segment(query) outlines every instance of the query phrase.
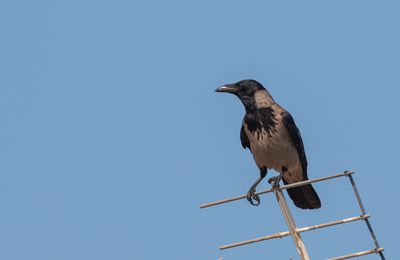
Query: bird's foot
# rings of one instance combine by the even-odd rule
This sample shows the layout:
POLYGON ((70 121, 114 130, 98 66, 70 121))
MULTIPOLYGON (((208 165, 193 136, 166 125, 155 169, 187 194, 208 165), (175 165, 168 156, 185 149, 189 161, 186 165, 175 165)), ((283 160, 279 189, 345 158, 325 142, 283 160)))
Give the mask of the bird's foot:
POLYGON ((258 206, 260 203, 260 198, 259 196, 255 194, 256 190, 254 186, 252 186, 248 192, 246 197, 248 201, 249 201, 251 205, 256 206, 258 206))
POLYGON ((282 179, 282 175, 277 175, 279 176, 272 177, 267 181, 274 187, 278 187, 279 185, 280 180, 282 179))

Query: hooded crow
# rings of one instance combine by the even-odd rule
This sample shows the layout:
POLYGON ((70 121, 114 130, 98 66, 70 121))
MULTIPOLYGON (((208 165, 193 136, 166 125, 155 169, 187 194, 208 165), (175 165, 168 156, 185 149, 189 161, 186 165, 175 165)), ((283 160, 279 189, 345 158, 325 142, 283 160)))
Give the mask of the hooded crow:
MULTIPOLYGON (((259 196, 255 195, 256 187, 266 175, 268 169, 273 169, 279 173, 276 183, 282 178, 284 184, 288 184, 308 180, 307 171, 307 161, 301 136, 299 131, 290 113, 276 103, 268 91, 258 82, 254 80, 243 80, 236 83, 222 86, 216 89, 216 92, 227 92, 235 95, 240 99, 244 106, 246 113, 243 120, 240 133, 240 137, 243 148, 248 148, 252 154, 256 164, 260 171, 260 176, 247 192, 247 200, 253 205, 259 205, 260 201, 259 196)), ((311 184, 303 186, 287 189, 289 196, 297 207, 304 209, 315 209, 321 207, 320 199, 311 184)))

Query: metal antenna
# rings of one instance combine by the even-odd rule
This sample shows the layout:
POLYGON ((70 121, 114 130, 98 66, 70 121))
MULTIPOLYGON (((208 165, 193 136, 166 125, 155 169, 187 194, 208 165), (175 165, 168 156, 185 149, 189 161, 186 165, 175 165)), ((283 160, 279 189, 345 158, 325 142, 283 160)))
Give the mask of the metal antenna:
MULTIPOLYGON (((373 231, 372 226, 369 220, 370 216, 366 213, 353 177, 354 171, 346 171, 342 173, 320 178, 279 186, 276 179, 271 182, 272 188, 255 193, 258 195, 274 193, 281 210, 289 231, 280 232, 262 237, 257 238, 220 246, 219 249, 222 250, 254 243, 272 239, 285 237, 291 235, 299 255, 302 260, 309 260, 310 258, 305 245, 300 235, 300 233, 336 225, 364 220, 370 233, 375 245, 374 249, 331 258, 328 260, 337 260, 346 259, 373 254, 378 254, 382 260, 386 260, 383 254, 384 248, 380 247, 377 239, 373 231), (347 176, 349 179, 358 202, 362 215, 311 226, 300 228, 296 227, 295 222, 283 193, 282 190, 301 186, 308 184, 314 183, 336 178, 347 176)), ((201 205, 200 208, 205 208, 222 204, 246 198, 246 195, 242 195, 201 205)))
POLYGON ((310 258, 307 251, 302 239, 298 231, 297 230, 296 225, 283 193, 281 189, 279 189, 279 184, 277 179, 275 179, 271 184, 273 187, 273 191, 276 197, 277 201, 278 202, 287 225, 289 229, 290 234, 292 237, 298 253, 300 256, 302 260, 310 260, 310 258))
MULTIPOLYGON (((360 209, 362 215, 365 215, 366 213, 357 188, 352 175, 348 175, 349 179, 358 202, 360 209)), ((367 226, 373 240, 376 247, 376 248, 380 248, 378 241, 375 235, 370 222, 369 219, 365 219, 365 222, 367 226)), ((382 252, 383 250, 378 252, 382 260, 385 260, 385 258, 382 252)))

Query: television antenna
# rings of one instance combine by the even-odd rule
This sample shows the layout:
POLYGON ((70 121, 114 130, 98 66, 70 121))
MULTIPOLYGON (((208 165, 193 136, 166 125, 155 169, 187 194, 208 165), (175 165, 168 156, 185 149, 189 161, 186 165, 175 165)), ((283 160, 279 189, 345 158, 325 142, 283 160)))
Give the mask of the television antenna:
MULTIPOLYGON (((295 245, 297 252, 302 260, 311 260, 306 247, 301 237, 301 233, 341 224, 353 222, 361 220, 365 222, 375 246, 374 249, 362 251, 345 255, 330 258, 327 260, 337 260, 348 259, 373 254, 378 254, 382 260, 386 260, 383 253, 384 249, 379 244, 369 220, 370 216, 366 212, 353 177, 354 171, 345 171, 345 172, 325 177, 308 180, 290 184, 279 186, 279 183, 275 183, 276 179, 270 182, 272 188, 257 192, 256 195, 261 195, 270 193, 274 193, 286 223, 289 230, 261 237, 225 245, 219 247, 220 250, 225 250, 231 248, 283 237, 287 236, 291 236, 295 245), (361 215, 306 227, 298 228, 295 223, 293 216, 289 208, 282 190, 302 186, 308 184, 334 179, 341 177, 348 177, 360 209, 361 215)), ((219 205, 247 198, 245 194, 240 196, 224 199, 200 205, 200 208, 205 208, 219 205)))

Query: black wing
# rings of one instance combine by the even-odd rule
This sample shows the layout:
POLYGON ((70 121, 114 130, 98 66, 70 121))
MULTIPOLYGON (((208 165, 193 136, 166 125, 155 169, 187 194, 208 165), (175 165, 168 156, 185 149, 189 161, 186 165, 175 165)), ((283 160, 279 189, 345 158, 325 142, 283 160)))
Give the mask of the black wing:
POLYGON ((283 112, 282 115, 282 120, 284 125, 287 129, 289 133, 291 139, 296 148, 297 151, 302 165, 303 173, 303 178, 307 180, 307 160, 302 139, 300 133, 300 132, 295 123, 294 120, 291 115, 287 112, 283 112))
POLYGON ((250 143, 250 142, 245 132, 243 124, 242 123, 241 132, 240 130, 240 135, 241 143, 244 149, 248 148, 251 152, 250 143))

